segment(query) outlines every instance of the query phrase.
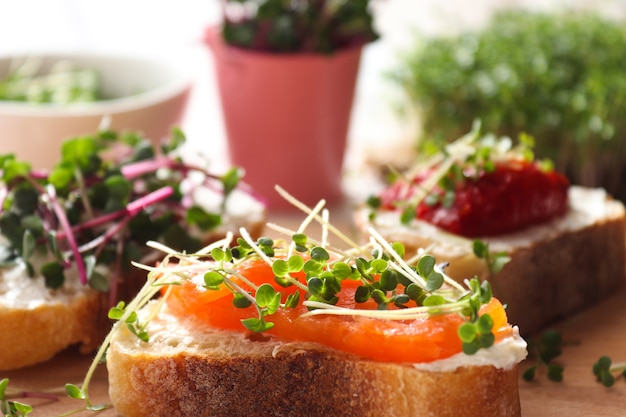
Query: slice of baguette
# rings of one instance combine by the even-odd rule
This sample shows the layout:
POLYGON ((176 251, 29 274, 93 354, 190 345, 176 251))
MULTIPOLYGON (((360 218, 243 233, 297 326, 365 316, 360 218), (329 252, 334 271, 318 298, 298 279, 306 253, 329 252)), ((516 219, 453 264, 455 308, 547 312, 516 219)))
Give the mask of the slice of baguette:
POLYGON ((0 371, 17 369, 43 362, 51 358, 56 354, 70 345, 79 344, 81 352, 86 353, 96 350, 107 332, 106 315, 106 295, 86 287, 78 290, 67 290, 49 291, 46 300, 36 300, 32 294, 23 293, 22 298, 31 297, 30 300, 17 305, 13 302, 7 302, 4 294, 0 294, 0 334, 4 335, 5 342, 0 344, 0 371))
MULTIPOLYGON (((68 272, 65 285, 59 291, 46 288, 43 277, 28 278, 24 265, 20 264, 13 269, 0 268, 0 333, 12 341, 8 343, 0 343, 0 371, 21 368, 46 361, 67 347, 78 344, 82 353, 87 354, 96 350, 110 329, 111 323, 107 317, 107 312, 110 306, 109 295, 92 289, 79 283, 76 271, 68 272)), ((223 225, 208 234, 197 235, 207 243, 223 238, 227 230, 245 226, 253 238, 258 238, 264 229, 266 214, 265 209, 248 204, 246 208, 238 209, 230 206, 223 225)), ((118 284, 116 300, 130 301, 145 283, 146 275, 141 269, 133 268, 125 275, 125 281, 118 284)), ((160 252, 154 251, 155 258, 161 258, 160 252)), ((104 275, 109 271, 101 271, 104 275)))
POLYGON ((626 275, 626 216, 623 204, 607 195, 604 190, 572 186, 569 191, 570 208, 565 217, 515 233, 494 237, 484 237, 479 239, 489 244, 491 253, 505 252, 512 259, 500 272, 492 276, 485 261, 477 258, 472 251, 472 240, 450 234, 426 222, 415 220, 409 225, 400 225, 400 213, 377 211, 374 219, 369 218, 370 209, 360 208, 355 215, 356 226, 365 235, 367 227, 374 227, 386 240, 403 242, 409 255, 421 248, 432 247, 431 253, 441 262, 451 262, 446 270, 447 274, 458 280, 479 276, 484 279, 488 278, 497 297, 508 306, 507 313, 509 320, 519 326, 523 334, 532 334, 546 327, 557 320, 603 300, 624 284, 626 275))
POLYGON ((182 318, 168 314, 164 307, 148 325, 150 342, 142 342, 122 326, 115 331, 107 355, 110 399, 119 414, 126 417, 191 416, 282 416, 325 417, 329 416, 390 417, 436 416, 473 417, 479 416, 510 417, 520 416, 518 388, 517 359, 506 369, 488 365, 457 367, 453 370, 418 369, 410 364, 385 363, 368 360, 335 351, 315 343, 285 343, 257 334, 251 336, 243 332, 216 330, 190 316, 182 318))

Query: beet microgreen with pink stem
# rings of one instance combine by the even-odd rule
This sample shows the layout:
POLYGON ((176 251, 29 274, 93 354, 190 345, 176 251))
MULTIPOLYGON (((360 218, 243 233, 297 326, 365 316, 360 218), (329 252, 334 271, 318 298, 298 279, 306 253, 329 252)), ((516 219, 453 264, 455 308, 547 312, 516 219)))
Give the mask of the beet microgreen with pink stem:
POLYGON ((162 242, 178 250, 194 252, 203 246, 202 238, 189 232, 193 228, 208 234, 221 224, 226 200, 235 189, 243 187, 240 171, 234 167, 222 175, 212 174, 204 167, 187 163, 176 153, 186 140, 180 129, 173 129, 169 140, 157 146, 137 133, 119 133, 112 131, 101 131, 93 135, 69 139, 62 145, 60 161, 49 171, 33 170, 28 162, 18 160, 12 155, 0 155, 1 195, 0 230, 5 239, 5 248, 0 259, 0 267, 9 267, 23 261, 30 276, 42 274, 48 287, 53 289, 62 287, 68 267, 74 266, 82 283, 102 291, 109 291, 111 303, 116 300, 117 283, 121 276, 130 269, 132 260, 138 261, 150 253, 145 243, 150 240, 162 242), (207 187, 222 194, 218 212, 208 212, 182 193, 181 184, 192 173, 202 174, 202 180, 195 186, 207 187), (36 271, 32 257, 37 254, 46 256, 46 262, 36 271), (109 272, 106 278, 97 265, 106 266, 109 272))

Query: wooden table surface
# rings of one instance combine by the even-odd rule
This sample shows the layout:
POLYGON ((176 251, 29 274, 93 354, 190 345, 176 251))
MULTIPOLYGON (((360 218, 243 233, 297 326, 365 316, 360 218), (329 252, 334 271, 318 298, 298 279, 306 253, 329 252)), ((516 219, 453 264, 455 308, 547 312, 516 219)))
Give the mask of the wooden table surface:
MULTIPOLYGON (((592 372, 592 365, 602 355, 609 355, 616 361, 626 361, 626 288, 609 299, 553 327, 561 331, 565 342, 562 355, 556 360, 565 367, 564 380, 558 383, 549 381, 543 374, 534 382, 528 383, 520 378, 519 390, 523 417, 569 417, 626 416, 626 381, 620 377, 612 388, 606 388, 597 382, 592 372)), ((62 390, 65 383, 81 383, 91 359, 80 355, 71 347, 47 363, 18 371, 0 372, 0 379, 9 377, 10 387, 36 392, 44 390, 62 390)), ((82 402, 65 398, 63 391, 56 399, 25 398, 21 400, 36 407, 31 416, 59 416, 65 412, 82 407, 82 402)), ((101 364, 90 386, 90 395, 94 403, 104 403, 108 402, 106 369, 101 364)), ((295 218, 280 216, 274 219, 282 224, 295 222, 295 218)), ((96 415, 110 417, 118 415, 110 409, 96 415)), ((87 411, 74 414, 78 416, 95 415, 87 411)), ((3 343, 10 342, 10 336, 2 335, 3 343)), ((526 369, 530 364, 522 363, 520 370, 526 369)))

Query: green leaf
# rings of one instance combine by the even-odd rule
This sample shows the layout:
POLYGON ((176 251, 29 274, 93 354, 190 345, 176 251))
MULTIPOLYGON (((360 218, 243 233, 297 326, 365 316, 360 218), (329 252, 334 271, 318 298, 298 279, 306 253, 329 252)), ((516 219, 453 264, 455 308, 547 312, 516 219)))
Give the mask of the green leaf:
POLYGON ((30 164, 23 162, 19 162, 12 159, 4 161, 2 175, 5 183, 9 183, 20 177, 25 177, 29 175, 31 170, 30 164))
POLYGON ((458 331, 459 337, 463 343, 470 343, 475 340, 477 336, 477 332, 476 328, 473 324, 469 323, 464 323, 459 327, 458 331))
POLYGON ((489 252, 488 244, 486 242, 479 240, 474 240, 472 245, 473 251, 476 257, 480 259, 484 259, 488 256, 489 252))
POLYGON ((259 307, 266 307, 268 311, 268 314, 272 314, 276 312, 280 304, 280 293, 277 293, 273 287, 270 284, 264 283, 257 289, 255 298, 256 302, 259 307))
POLYGON ((108 318, 112 319, 113 320, 120 320, 122 317, 124 313, 124 303, 120 302, 117 306, 110 308, 108 314, 108 318))
POLYGON ((373 289, 371 292, 371 297, 376 303, 384 305, 388 304, 391 300, 386 296, 384 292, 379 289, 373 289))
POLYGON ((285 302, 285 308, 295 308, 298 306, 300 298, 300 293, 301 292, 297 291, 293 293, 288 295, 285 302))
POLYGON ((213 230, 222 224, 222 219, 220 214, 212 213, 207 212, 202 208, 198 206, 192 206, 187 210, 186 215, 186 220, 188 224, 195 225, 202 231, 209 231, 213 230))
POLYGON ((477 340, 475 340, 469 343, 462 343, 462 349, 465 354, 469 355, 473 355, 479 351, 481 347, 477 340))
POLYGON ((365 302, 369 300, 371 296, 370 287, 366 286, 358 286, 355 292, 354 298, 356 303, 361 303, 365 302))
POLYGON ((522 376, 525 381, 530 382, 534 380, 536 372, 537 366, 535 365, 529 367, 523 372, 522 376))
POLYGON ((221 178, 224 190, 224 194, 227 196, 237 187, 242 178, 242 173, 240 169, 236 167, 233 167, 228 170, 221 178))
POLYGON ((563 380, 563 376, 564 368, 561 366, 557 364, 551 363, 552 364, 548 364, 548 370, 547 374, 549 379, 552 381, 556 382, 560 382, 563 380))
POLYGON ((65 280, 64 269, 60 263, 56 262, 51 262, 43 265, 40 272, 44 276, 45 280, 46 287, 53 289, 57 289, 61 287, 65 280))
POLYGON ((21 416, 25 416, 33 411, 33 407, 24 403, 16 401, 11 401, 12 405, 15 409, 18 414, 16 415, 21 416))
POLYGON ((86 137, 78 137, 69 139, 63 142, 61 146, 62 161, 79 167, 85 171, 91 171, 98 162, 98 158, 97 153, 99 149, 97 144, 93 137, 84 136, 86 137))
POLYGON ((303 270, 307 276, 309 276, 320 275, 323 271, 323 264, 319 262, 312 260, 307 260, 304 264, 303 266, 303 270))
POLYGON ((501 271, 504 267, 507 264, 511 261, 511 257, 509 256, 505 253, 499 253, 494 256, 491 266, 491 270, 493 273, 497 273, 501 271))
POLYGON ((340 280, 349 278, 353 275, 353 270, 351 266, 344 262, 338 262, 334 264, 333 263, 332 270, 333 274, 340 280))
POLYGON ((399 281, 397 277, 397 272, 390 270, 385 270, 380 276, 380 286, 381 290, 386 291, 392 291, 396 289, 398 285, 399 281))
POLYGON ((311 294, 317 296, 323 297, 324 296, 325 288, 324 281, 321 279, 317 277, 311 277, 307 282, 308 289, 310 293, 311 294))
POLYGON ((131 323, 127 320, 127 329, 143 342, 149 342, 149 336, 148 334, 143 328, 131 323))
POLYGON ((36 241, 32 233, 28 230, 26 230, 23 236, 22 251, 22 255, 21 255, 24 260, 28 260, 34 251, 36 246, 36 241))
POLYGON ((423 304, 425 306, 437 306, 446 304, 446 302, 445 298, 440 295, 429 295, 424 299, 423 304))
POLYGON ((432 272, 427 276, 426 285, 426 289, 429 291, 435 291, 441 288, 444 282, 444 278, 442 274, 437 272, 432 272))
POLYGON ((288 264, 286 260, 280 259, 276 259, 272 264, 272 270, 275 276, 278 277, 284 277, 288 275, 290 269, 288 264))
POLYGON ((7 378, 2 378, 4 379, 0 380, 0 400, 4 400, 5 398, 5 392, 9 382, 9 379, 7 378))
POLYGON ((72 384, 67 384, 66 383, 65 388, 67 394, 70 398, 84 400, 86 397, 85 393, 78 387, 76 385, 72 384))
POLYGON ((104 211, 111 212, 123 209, 129 202, 133 185, 121 175, 115 175, 105 179, 103 184, 106 188, 108 197, 107 202, 104 211))
POLYGON ((609 372, 603 372, 601 376, 601 383, 606 387, 610 387, 614 385, 615 379, 613 375, 609 372))
POLYGON ((311 259, 315 260, 319 262, 325 262, 329 260, 330 256, 326 249, 325 249, 321 247, 316 247, 312 248, 310 253, 311 259))
POLYGON ((412 283, 405 287, 405 294, 407 294, 411 300, 414 300, 419 306, 425 294, 424 290, 421 287, 414 283, 412 283))
POLYGON ((494 323, 492 318, 490 314, 482 314, 479 318, 477 324, 478 331, 482 333, 488 333, 492 331, 494 323))
POLYGON ((255 332, 262 332, 270 329, 274 327, 274 324, 270 322, 266 322, 262 319, 252 317, 254 318, 250 318, 241 320, 244 327, 249 330, 255 332))
POLYGON ((69 185, 74 178, 74 174, 73 170, 66 166, 57 166, 51 171, 48 177, 49 183, 53 185, 57 189, 64 189, 69 186, 69 185))
POLYGON ((370 266, 372 270, 372 273, 377 274, 379 274, 387 270, 387 266, 388 264, 386 260, 380 259, 375 259, 371 261, 370 266))
POLYGON ((209 271, 204 274, 204 279, 205 287, 210 290, 219 290, 224 281, 224 276, 220 273, 216 271, 209 271))
POLYGON ((417 266, 417 271, 419 275, 425 278, 432 274, 434 270, 435 262, 436 262, 434 257, 430 255, 425 255, 419 259, 417 266))
POLYGON ((495 336, 491 333, 482 333, 478 335, 477 340, 481 348, 488 348, 492 346, 494 344, 495 340, 495 336))
POLYGON ((403 244, 399 242, 394 242, 392 245, 393 250, 402 258, 405 256, 405 248, 403 244))
POLYGON ((295 255, 293 255, 289 258, 288 263, 288 268, 290 273, 293 273, 298 272, 302 270, 304 265, 304 260, 301 256, 295 255))
POLYGON ((232 254, 230 250, 230 249, 213 248, 210 253, 212 258, 217 262, 228 262, 232 260, 232 254))
POLYGON ((416 214, 416 207, 412 205, 410 205, 403 209, 400 218, 401 223, 405 225, 406 225, 410 224, 413 219, 415 218, 416 214))
POLYGON ((232 302, 235 307, 240 309, 249 307, 252 305, 252 301, 247 297, 242 294, 238 293, 234 293, 236 294, 233 294, 233 298, 232 302))

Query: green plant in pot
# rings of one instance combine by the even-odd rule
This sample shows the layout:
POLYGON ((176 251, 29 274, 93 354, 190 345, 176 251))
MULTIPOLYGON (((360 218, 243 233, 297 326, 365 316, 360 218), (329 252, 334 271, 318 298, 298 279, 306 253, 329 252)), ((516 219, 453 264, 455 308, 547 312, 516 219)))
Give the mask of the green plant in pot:
POLYGON ((206 39, 212 51, 227 136, 231 162, 246 170, 246 177, 254 188, 268 199, 270 208, 283 209, 290 207, 275 191, 275 185, 280 185, 306 204, 313 204, 322 198, 331 203, 340 202, 343 195, 341 175, 357 75, 363 46, 376 38, 370 0, 256 0, 223 0, 223 22, 220 28, 208 28, 206 39))
POLYGON ((393 75, 394 79, 410 98, 423 128, 420 147, 437 138, 453 140, 469 129, 475 119, 480 119, 485 129, 516 138, 520 132, 530 133, 536 140, 536 152, 539 157, 552 159, 557 169, 566 173, 573 183, 603 187, 620 199, 626 199, 626 78, 624 55, 626 48, 626 26, 624 22, 606 19, 592 13, 582 14, 571 12, 537 13, 518 10, 499 12, 483 29, 451 36, 420 39, 393 75))

